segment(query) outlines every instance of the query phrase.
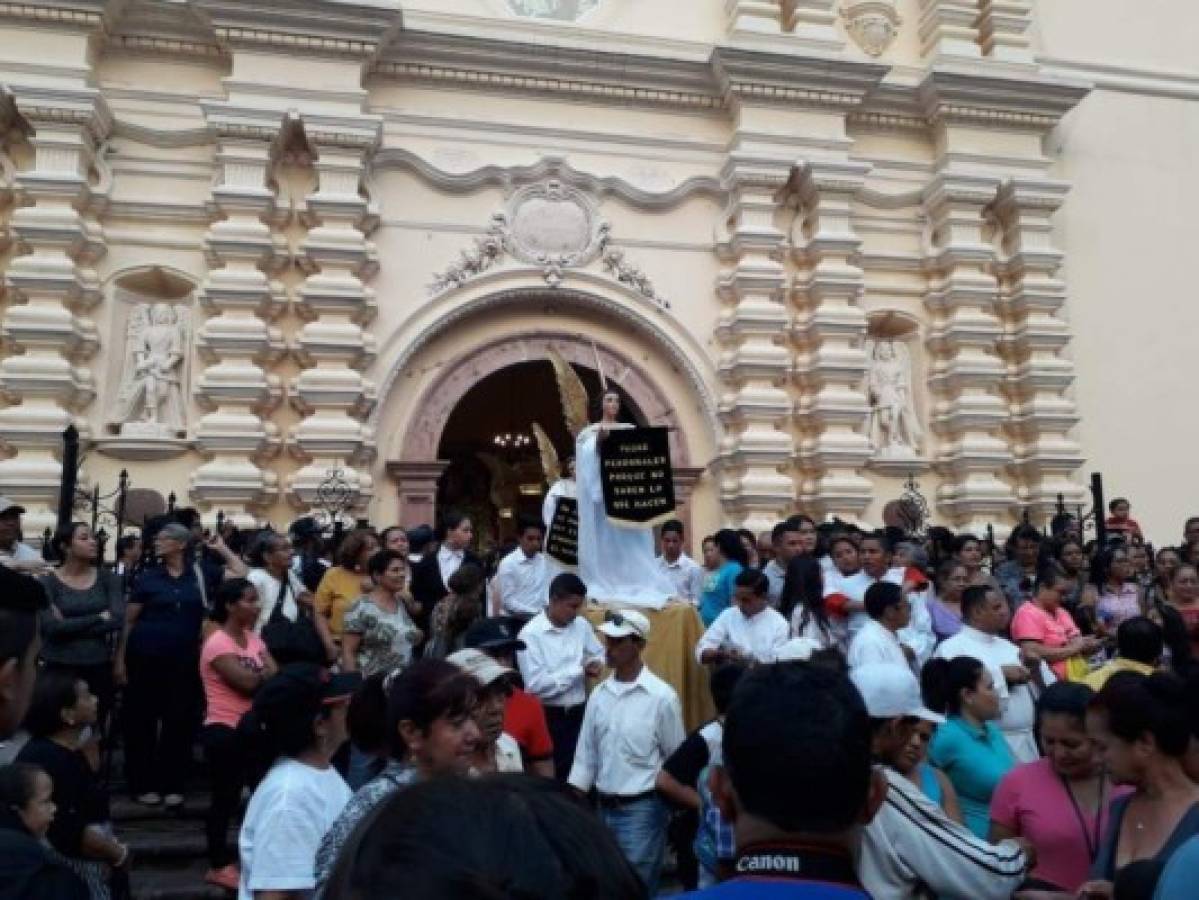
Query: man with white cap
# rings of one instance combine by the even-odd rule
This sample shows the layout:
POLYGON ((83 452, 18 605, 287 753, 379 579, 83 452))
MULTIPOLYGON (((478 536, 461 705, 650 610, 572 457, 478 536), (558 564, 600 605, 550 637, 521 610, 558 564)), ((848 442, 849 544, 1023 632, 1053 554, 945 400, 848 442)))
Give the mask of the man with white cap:
POLYGON ((921 719, 939 724, 945 719, 924 706, 916 679, 908 667, 895 664, 865 664, 851 671, 851 678, 861 695, 871 720, 874 759, 883 765, 888 787, 884 804, 863 831, 857 871, 864 887, 875 897, 900 900, 931 895, 979 900, 1007 900, 1022 882, 1031 864, 1026 843, 1011 839, 994 845, 974 836, 968 829, 948 818, 944 811, 891 766, 909 741, 914 724, 921 719))
POLYGON ((656 776, 664 761, 685 739, 680 702, 674 690, 647 668, 641 657, 650 633, 649 618, 634 610, 609 611, 598 629, 605 639, 607 664, 613 673, 598 686, 588 700, 574 762, 567 782, 581 792, 596 791, 600 814, 626 856, 648 887, 649 896, 656 896, 669 812, 655 790, 656 776))
POLYGON ((47 570, 47 563, 35 549, 19 540, 21 532, 21 516, 27 511, 8 497, 0 497, 0 564, 14 570, 36 575, 47 570))
POLYGON ((524 772, 521 750, 515 739, 503 731, 506 702, 513 689, 514 670, 501 664, 479 649, 463 649, 448 656, 447 661, 457 666, 475 679, 480 686, 477 702, 472 712, 480 736, 472 753, 471 774, 475 775, 499 772, 524 772))

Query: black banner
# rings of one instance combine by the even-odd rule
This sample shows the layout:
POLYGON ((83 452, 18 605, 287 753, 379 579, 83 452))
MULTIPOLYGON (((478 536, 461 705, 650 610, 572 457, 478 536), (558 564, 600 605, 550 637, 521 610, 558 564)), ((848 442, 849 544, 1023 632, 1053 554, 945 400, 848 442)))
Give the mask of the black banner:
POLYGON ((613 430, 600 444, 600 474, 605 507, 609 520, 615 525, 633 527, 653 526, 674 516, 675 507, 674 485, 670 457, 668 429, 657 427, 613 430))
POLYGON ((545 553, 564 565, 572 568, 578 566, 578 506, 576 498, 557 496, 555 508, 545 542, 545 553))

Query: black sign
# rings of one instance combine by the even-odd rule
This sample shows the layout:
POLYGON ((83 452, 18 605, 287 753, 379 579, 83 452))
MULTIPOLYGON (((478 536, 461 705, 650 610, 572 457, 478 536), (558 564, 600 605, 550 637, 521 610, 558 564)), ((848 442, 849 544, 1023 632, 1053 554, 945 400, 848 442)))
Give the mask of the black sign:
POLYGON ((669 431, 665 428, 635 428, 612 431, 600 445, 600 474, 605 507, 609 520, 616 525, 634 527, 653 526, 673 517, 676 505, 669 447, 669 431))
POLYGON ((558 496, 545 543, 545 553, 567 567, 576 567, 578 563, 578 505, 576 499, 563 496, 558 496))

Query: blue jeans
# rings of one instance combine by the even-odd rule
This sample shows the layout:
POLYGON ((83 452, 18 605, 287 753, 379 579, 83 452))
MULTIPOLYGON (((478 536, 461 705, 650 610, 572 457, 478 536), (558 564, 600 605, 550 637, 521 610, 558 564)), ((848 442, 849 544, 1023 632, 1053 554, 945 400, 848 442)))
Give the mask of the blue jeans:
POLYGON ((617 807, 600 809, 600 817, 613 835, 622 852, 646 885, 650 897, 656 896, 664 849, 669 816, 666 805, 657 797, 651 797, 617 807))

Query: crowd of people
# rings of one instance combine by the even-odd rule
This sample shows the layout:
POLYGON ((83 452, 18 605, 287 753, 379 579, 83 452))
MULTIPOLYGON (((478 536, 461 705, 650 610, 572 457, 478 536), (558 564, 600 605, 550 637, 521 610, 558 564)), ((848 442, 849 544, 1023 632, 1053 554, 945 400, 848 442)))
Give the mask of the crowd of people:
POLYGON ((1100 538, 1085 540, 1078 522, 1062 514, 1046 534, 1024 522, 1001 545, 937 527, 917 536, 794 515, 762 535, 725 528, 699 541, 701 559, 690 559, 681 522, 661 526, 656 567, 703 628, 690 664, 705 667, 717 716, 688 735, 679 694, 645 662, 658 614, 619 604, 587 619, 588 584, 544 553, 544 522, 520 520, 511 546, 477 553, 470 518, 447 511, 437 528, 357 527, 330 539, 310 517, 277 529, 207 531, 195 510, 177 509, 119 541, 115 565, 99 564, 97 538, 85 523, 70 523, 40 552, 21 541, 21 506, 0 497, 0 737, 8 764, 0 768, 0 898, 128 896, 133 855, 110 820, 108 762, 119 745, 129 797, 141 806, 181 810, 189 789, 206 786, 207 881, 245 898, 656 897, 668 862, 674 881, 704 897, 906 898, 1174 900, 1199 892, 1199 517, 1187 520, 1178 547, 1151 548, 1125 500, 1113 501, 1100 538))

